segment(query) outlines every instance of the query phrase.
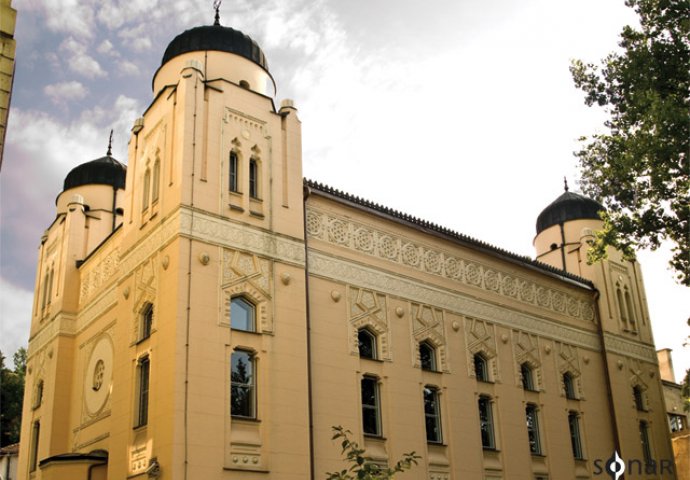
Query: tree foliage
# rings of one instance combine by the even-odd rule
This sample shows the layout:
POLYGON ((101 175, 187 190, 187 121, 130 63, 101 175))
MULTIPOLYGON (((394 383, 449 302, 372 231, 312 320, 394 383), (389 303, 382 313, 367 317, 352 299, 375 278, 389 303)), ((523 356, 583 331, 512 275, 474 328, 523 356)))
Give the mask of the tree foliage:
POLYGON ((598 236, 593 253, 594 259, 605 257, 606 245, 618 248, 630 259, 635 248, 656 248, 665 240, 671 241, 673 254, 670 263, 681 283, 690 286, 689 173, 688 157, 690 143, 690 0, 626 0, 626 5, 634 9, 639 17, 639 27, 625 26, 620 37, 620 50, 607 56, 600 67, 577 60, 572 62, 571 71, 576 87, 584 92, 586 105, 603 107, 607 113, 606 132, 581 138, 582 149, 575 153, 580 162, 583 190, 604 204, 608 211, 604 214, 605 228, 598 236))
POLYGON ((22 407, 24 388, 24 380, 26 365, 26 349, 20 348, 14 355, 14 370, 5 367, 5 358, 0 351, 0 447, 2 447, 19 442, 19 438, 21 425, 22 407))
POLYGON ((341 426, 334 426, 332 440, 341 440, 342 452, 346 461, 350 463, 350 467, 339 472, 331 472, 327 473, 327 480, 385 480, 394 478, 395 474, 411 469, 413 465, 416 465, 421 457, 412 452, 404 454, 402 459, 397 462, 393 467, 384 467, 369 458, 365 456, 365 449, 359 447, 358 443, 350 440, 349 436, 352 433, 341 426))

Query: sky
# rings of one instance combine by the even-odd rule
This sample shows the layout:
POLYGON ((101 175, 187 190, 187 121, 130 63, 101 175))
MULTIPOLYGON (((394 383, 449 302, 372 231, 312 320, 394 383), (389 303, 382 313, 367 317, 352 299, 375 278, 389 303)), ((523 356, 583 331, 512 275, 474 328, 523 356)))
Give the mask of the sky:
MULTIPOLYGON (((605 112, 584 106, 583 94, 575 89, 568 68, 572 58, 596 63, 615 47, 623 25, 636 23, 636 15, 620 0, 427 0, 232 0, 221 4, 221 23, 249 34, 262 47, 277 85, 276 106, 285 98, 293 99, 302 123, 304 176, 532 258, 537 214, 563 192, 563 176, 578 192, 577 138, 601 131, 605 112)), ((114 130, 113 155, 125 163, 130 127, 152 101, 151 81, 167 45, 181 31, 213 21, 212 0, 14 0, 11 5, 18 10, 16 73, 0 185, 0 349, 7 356, 27 343, 38 249, 41 235, 55 217, 55 199, 70 168, 105 155, 110 128, 114 130)), ((678 381, 690 364, 690 347, 683 346, 690 333, 690 289, 677 285, 667 265, 671 253, 664 247, 661 251, 640 253, 657 348, 672 348, 678 381)))

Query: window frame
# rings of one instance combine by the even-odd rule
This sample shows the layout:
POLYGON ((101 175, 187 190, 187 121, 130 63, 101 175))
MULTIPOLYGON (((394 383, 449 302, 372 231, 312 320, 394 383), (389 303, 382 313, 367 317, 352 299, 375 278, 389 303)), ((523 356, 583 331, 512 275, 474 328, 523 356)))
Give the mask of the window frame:
POLYGON ((30 450, 29 463, 29 472, 32 473, 36 471, 38 466, 38 454, 40 435, 40 420, 37 420, 32 423, 31 438, 30 450))
POLYGON ((481 444, 483 449, 488 450, 496 450, 497 446, 495 430, 495 425, 493 413, 493 400, 490 396, 484 395, 480 395, 478 399, 478 408, 480 431, 481 444))
POLYGON ((475 376, 476 380, 483 382, 490 383, 491 381, 489 370, 489 361, 486 357, 482 352, 476 352, 473 357, 475 376))
POLYGON ((229 156, 229 169, 228 176, 229 184, 229 191, 235 193, 239 193, 239 155, 235 150, 231 150, 229 156))
POLYGON ((687 417, 684 415, 676 414, 672 413, 668 413, 667 416, 668 417, 669 429, 671 433, 674 433, 686 430, 687 428, 687 417))
POLYGON ((360 382, 360 392, 362 412, 362 432, 366 435, 378 437, 383 437, 381 413, 379 377, 371 375, 364 375, 360 382), (365 403, 365 384, 372 386, 373 399, 373 403, 365 403), (369 417, 368 412, 373 412, 374 426, 374 431, 367 431, 367 417, 369 417))
POLYGON ((358 353, 360 358, 365 358, 373 360, 378 360, 378 340, 377 336, 370 328, 366 327, 362 327, 357 330, 358 340, 358 353), (370 341, 370 345, 371 355, 362 355, 362 347, 363 343, 361 337, 362 336, 366 336, 370 341))
POLYGON ((241 349, 236 349, 231 353, 230 364, 230 417, 234 419, 257 420, 257 398, 256 377, 257 365, 255 352, 241 349), (247 381, 238 381, 233 378, 235 372, 234 367, 235 361, 233 360, 241 355, 246 356, 251 370, 247 381), (232 395, 235 389, 240 389, 250 392, 247 396, 250 401, 246 403, 248 410, 246 414, 235 410, 235 401, 236 395, 232 395))
POLYGON ((150 365, 151 363, 149 355, 144 355, 137 360, 137 368, 136 373, 137 377, 135 415, 134 429, 137 429, 148 425, 148 415, 150 396, 150 365))
POLYGON ((573 400, 579 400, 575 383, 575 376, 571 372, 567 371, 562 374, 563 390, 566 399, 573 400))
POLYGON ((539 426, 539 420, 538 416, 539 409, 537 405, 532 403, 528 403, 525 408, 525 412, 530 454, 539 456, 543 455, 542 443, 541 442, 539 426))
POLYGON ((537 391, 535 379, 534 374, 534 370, 531 365, 527 362, 520 363, 520 371, 523 390, 528 391, 537 391))
POLYGON ((634 403, 637 411, 646 412, 647 410, 644 397, 644 392, 641 386, 637 385, 633 385, 632 390, 634 403))
POLYGON ((249 161, 249 173, 248 177, 249 183, 249 196, 254 199, 260 199, 259 163, 258 159, 252 157, 249 161))
POLYGON ((639 429, 641 445, 643 453, 643 457, 647 465, 651 464, 654 460, 653 459, 651 441, 649 434, 649 423, 645 420, 639 420, 639 429))
POLYGON ((143 184, 142 199, 142 212, 147 211, 150 205, 151 183, 151 170, 147 167, 143 176, 143 180, 144 186, 143 184))
POLYGON ((158 202, 160 195, 160 181, 161 163, 159 158, 155 159, 152 172, 151 187, 151 204, 153 205, 158 202))
POLYGON ((580 425, 580 416, 578 412, 574 411, 568 411, 568 422, 571 445, 571 449, 574 459, 579 460, 585 460, 580 425))
POLYGON ((257 308, 256 304, 243 295, 237 295, 230 298, 230 326, 232 330, 256 333, 257 331, 257 308), (246 320, 247 324, 246 328, 242 328, 238 323, 242 320, 237 320, 237 325, 234 320, 237 316, 233 315, 234 306, 237 305, 237 308, 242 308, 242 311, 247 313, 247 317, 246 320), (244 305, 248 308, 243 308, 242 305, 244 305))
POLYGON ((139 318, 139 327, 138 342, 141 342, 147 339, 151 336, 153 329, 154 305, 150 302, 145 302, 142 307, 140 311, 139 318))
POLYGON ((437 351, 436 347, 427 340, 420 342, 418 347, 420 358, 420 368, 425 371, 438 372, 437 363, 437 351), (429 359, 428 363, 424 361, 424 356, 422 352, 423 349, 427 349, 429 353, 428 359, 429 359))
POLYGON ((442 444, 443 440, 443 436, 441 418, 440 393, 437 387, 430 385, 423 386, 423 399, 426 439, 427 443, 438 444, 442 444))

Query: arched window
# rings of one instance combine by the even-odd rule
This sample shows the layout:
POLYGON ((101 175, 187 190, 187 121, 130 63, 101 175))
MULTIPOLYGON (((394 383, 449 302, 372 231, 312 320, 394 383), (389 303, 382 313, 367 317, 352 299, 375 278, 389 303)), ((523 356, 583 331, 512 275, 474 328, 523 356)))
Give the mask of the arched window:
POLYGON ((363 431, 365 434, 378 436, 382 435, 380 412, 379 385, 377 377, 368 376, 364 376, 361 381, 361 391, 362 411, 363 431))
POLYGON ((649 436, 649 432, 648 423, 643 420, 639 422, 640 441, 641 442, 645 464, 649 466, 653 462, 651 445, 649 436))
POLYGON ((376 336, 367 328, 362 328, 358 330, 358 342, 359 354, 361 358, 377 359, 377 347, 376 336))
POLYGON ((577 399, 574 377, 570 372, 564 373, 562 378, 564 391, 566 398, 571 399, 577 399))
POLYGON ((259 178, 258 163, 256 159, 252 158, 249 163, 249 193, 250 197, 255 198, 259 198, 259 178))
POLYGON ((35 421, 32 426, 30 450, 29 471, 34 472, 38 465, 38 452, 40 432, 40 421, 35 421))
POLYGON ((425 341, 420 343, 419 346, 420 364, 422 369, 430 371, 436 371, 436 353, 435 349, 432 345, 425 341))
POLYGON ((535 389, 534 377, 534 373, 530 365, 526 362, 523 362, 520 367, 522 384, 524 390, 534 391, 535 389))
POLYGON ((159 198, 160 186, 160 159, 157 157, 153 167, 152 187, 151 202, 153 203, 157 202, 159 198))
POLYGON ((474 354, 474 360, 475 376, 478 381, 489 382, 490 380, 489 375, 488 362, 485 356, 480 353, 474 354))
POLYGON ((627 288, 626 288, 624 293, 624 297, 628 314, 628 318, 631 328, 635 331, 635 312, 632 301, 631 296, 627 288))
POLYGON ((238 350, 231 354, 231 415, 235 417, 256 418, 255 363, 254 357, 250 352, 238 350))
POLYGON ((151 185, 151 173, 150 169, 146 169, 143 179, 142 200, 142 211, 146 210, 149 206, 150 193, 151 185))
POLYGON ((639 411, 646 411, 646 407, 644 399, 643 390, 638 384, 632 388, 633 393, 633 397, 636 409, 639 411))
POLYGON ((627 317, 626 307, 624 303, 622 292, 619 286, 617 284, 616 291, 616 296, 619 309, 620 316, 623 323, 625 327, 627 327, 628 315, 627 317))
POLYGON ((141 310, 140 316, 139 327, 139 341, 145 340, 150 337, 152 331, 154 308, 152 304, 148 302, 146 302, 141 310))
POLYGON ((238 156, 235 151, 231 151, 229 158, 229 190, 232 192, 238 192, 239 178, 239 165, 238 156))
POLYGON ((426 428, 426 437, 428 442, 435 443, 442 443, 441 424, 441 414, 440 409, 438 388, 431 386, 425 386, 423 391, 424 399, 425 424, 426 428))
POLYGON ((230 318, 231 328, 237 330, 241 330, 253 332, 256 331, 255 318, 255 306, 242 297, 235 297, 231 299, 230 318))

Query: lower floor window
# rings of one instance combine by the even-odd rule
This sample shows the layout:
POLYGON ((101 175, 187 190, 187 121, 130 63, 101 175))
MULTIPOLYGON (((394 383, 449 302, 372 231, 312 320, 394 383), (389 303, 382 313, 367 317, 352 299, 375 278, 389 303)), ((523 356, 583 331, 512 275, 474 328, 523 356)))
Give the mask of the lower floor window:
POLYGON ((478 403, 482 447, 488 449, 495 449, 496 447, 494 431, 494 427, 492 407, 492 403, 489 397, 483 396, 479 398, 478 403))
POLYGON ((379 390, 378 379, 374 377, 365 376, 361 381, 362 414, 363 430, 365 434, 380 436, 382 435, 381 428, 379 400, 379 390))
POLYGON ((570 433, 572 451, 574 459, 582 459, 584 458, 581 440, 579 421, 579 415, 575 412, 570 412, 568 416, 569 429, 570 433))
POLYGON ((542 453, 539 433, 538 416, 537 406, 529 403, 526 407, 526 424, 527 428, 530 453, 538 455, 542 453))
POLYGON ((137 407, 135 423, 135 428, 147 425, 148 421, 149 390, 150 376, 150 360, 148 356, 144 356, 139 360, 137 370, 137 384, 138 391, 137 394, 137 407))
POLYGON ((249 352, 239 350, 232 353, 231 358, 231 415, 237 417, 256 418, 255 397, 255 363, 253 355, 249 352))
POLYGON ((426 386, 424 389, 424 409, 425 415, 426 437, 428 442, 438 443, 442 443, 439 397, 438 391, 435 387, 426 386))

